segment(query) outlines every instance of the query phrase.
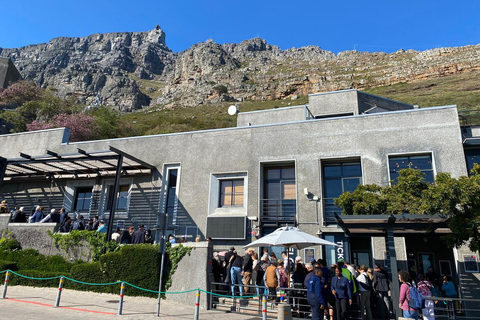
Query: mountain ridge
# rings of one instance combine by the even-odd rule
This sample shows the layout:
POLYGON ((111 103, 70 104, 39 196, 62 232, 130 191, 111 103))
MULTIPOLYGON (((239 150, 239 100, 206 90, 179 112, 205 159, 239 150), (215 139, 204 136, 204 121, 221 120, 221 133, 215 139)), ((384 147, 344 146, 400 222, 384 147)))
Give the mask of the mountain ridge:
POLYGON ((395 53, 346 51, 335 54, 316 45, 282 50, 277 46, 268 44, 264 39, 254 38, 237 43, 219 44, 211 40, 195 44, 181 52, 172 52, 166 44, 166 35, 158 25, 153 30, 141 32, 98 33, 84 37, 63 37, 53 38, 47 43, 7 49, 0 48, 0 56, 11 58, 24 78, 32 80, 40 86, 54 88, 62 98, 74 94, 81 103, 91 104, 100 92, 100 103, 125 112, 146 108, 173 108, 221 102, 250 100, 259 101, 282 99, 311 93, 353 88, 358 89, 426 80, 447 75, 480 71, 480 45, 432 49, 424 51, 400 50, 395 53))

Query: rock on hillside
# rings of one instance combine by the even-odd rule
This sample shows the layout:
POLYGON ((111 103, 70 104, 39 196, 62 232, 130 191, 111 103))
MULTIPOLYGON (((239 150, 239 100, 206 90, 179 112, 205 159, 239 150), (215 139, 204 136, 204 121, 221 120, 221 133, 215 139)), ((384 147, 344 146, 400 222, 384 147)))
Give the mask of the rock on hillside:
POLYGON ((362 88, 405 82, 419 81, 451 74, 480 70, 480 45, 454 48, 443 48, 424 51, 401 50, 394 53, 345 51, 336 55, 317 46, 311 46, 282 50, 259 38, 250 39, 237 44, 218 44, 210 40, 196 44, 181 53, 174 53, 166 46, 164 33, 159 26, 150 31, 140 32, 97 34, 81 38, 53 38, 48 44, 32 45, 16 49, 0 49, 0 56, 10 57, 25 78, 31 79, 44 87, 54 87, 60 96, 76 95, 82 103, 91 103, 100 92, 101 103, 123 111, 128 111, 149 106, 168 107, 192 106, 212 102, 228 101, 280 99, 302 94, 352 88, 362 88))

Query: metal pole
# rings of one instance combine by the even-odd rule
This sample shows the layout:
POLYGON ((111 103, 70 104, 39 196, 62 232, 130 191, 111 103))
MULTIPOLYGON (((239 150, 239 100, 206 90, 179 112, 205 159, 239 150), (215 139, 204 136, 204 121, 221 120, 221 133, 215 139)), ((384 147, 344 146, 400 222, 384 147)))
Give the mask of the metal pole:
POLYGON ((6 297, 7 289, 9 280, 10 270, 7 270, 5 278, 4 286, 2 295, 2 299, 5 299, 6 297))
MULTIPOLYGON (((114 183, 113 188, 113 194, 109 201, 110 210, 109 215, 109 219, 107 229, 106 238, 106 242, 109 242, 111 239, 112 231, 114 222, 115 212, 117 200, 117 195, 119 187, 120 179, 122 171, 123 160, 123 156, 119 155, 117 163, 117 165, 114 183)), ((106 253, 106 244, 104 250, 106 253)))
POLYGON ((59 283, 58 291, 56 301, 54 307, 59 307, 60 300, 63 287, 64 279, 65 278, 61 277, 59 283))
POLYGON ((163 274, 166 244, 167 239, 166 238, 167 227, 168 219, 168 213, 165 213, 164 225, 162 237, 161 238, 160 249, 162 256, 160 269, 159 282, 159 287, 158 292, 159 290, 157 305, 157 317, 161 316, 160 315, 161 298, 162 278, 163 274))
POLYGON ((195 311, 194 320, 198 320, 199 318, 199 313, 200 297, 200 290, 198 290, 196 294, 195 311))
POLYGON ((123 305, 124 293, 125 285, 123 281, 121 284, 120 297, 118 311, 118 315, 122 315, 123 305))
POLYGON ((262 320, 267 320, 267 299, 266 295, 262 295, 262 320))

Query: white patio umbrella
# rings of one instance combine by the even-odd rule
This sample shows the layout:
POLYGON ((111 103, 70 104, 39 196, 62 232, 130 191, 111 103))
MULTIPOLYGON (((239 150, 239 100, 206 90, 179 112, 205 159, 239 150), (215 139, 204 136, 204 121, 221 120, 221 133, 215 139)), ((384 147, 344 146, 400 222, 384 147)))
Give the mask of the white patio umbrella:
MULTIPOLYGON (((289 249, 292 247, 299 249, 305 248, 314 245, 320 245, 341 246, 334 243, 317 237, 301 231, 295 227, 284 226, 286 227, 281 227, 269 234, 243 247, 245 248, 250 247, 287 247, 287 264, 289 259, 289 249)), ((290 277, 290 271, 287 267, 288 275, 288 280, 290 277)))
POLYGON ((254 246, 263 247, 270 247, 281 246, 289 248, 294 247, 298 249, 302 249, 314 245, 321 245, 340 246, 334 243, 317 237, 306 233, 301 231, 295 227, 286 226, 280 228, 269 234, 243 247, 245 248, 254 246))

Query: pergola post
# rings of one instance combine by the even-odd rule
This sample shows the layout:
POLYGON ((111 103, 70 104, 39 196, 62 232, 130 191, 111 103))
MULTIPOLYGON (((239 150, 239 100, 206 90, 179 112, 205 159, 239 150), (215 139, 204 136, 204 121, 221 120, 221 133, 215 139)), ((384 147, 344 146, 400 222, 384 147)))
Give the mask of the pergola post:
POLYGON ((390 259, 390 269, 392 277, 392 285, 391 292, 392 304, 395 318, 401 317, 403 315, 402 311, 399 307, 399 283, 397 275, 397 269, 398 271, 396 253, 394 237, 393 225, 391 223, 386 230, 386 244, 390 259))
POLYGON ((109 199, 108 204, 110 208, 108 226, 106 236, 106 242, 110 241, 112 233, 115 214, 116 204, 117 200, 117 196, 122 169, 123 159, 123 155, 119 155, 118 158, 115 177, 113 189, 113 196, 109 199))

